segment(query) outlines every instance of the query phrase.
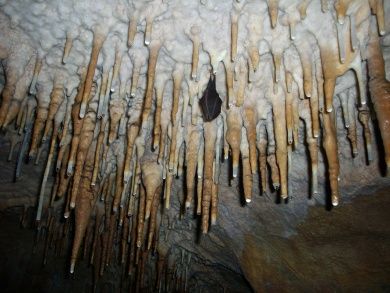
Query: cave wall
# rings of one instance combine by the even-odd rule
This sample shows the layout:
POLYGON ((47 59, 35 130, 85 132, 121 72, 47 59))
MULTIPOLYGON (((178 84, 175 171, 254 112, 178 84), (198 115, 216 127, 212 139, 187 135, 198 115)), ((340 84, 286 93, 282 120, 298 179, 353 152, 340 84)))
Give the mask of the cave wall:
MULTIPOLYGON (((330 291, 345 288, 386 288, 387 270, 377 273, 389 260, 381 245, 389 242, 387 226, 371 226, 376 221, 386 222, 385 202, 368 223, 353 219, 366 207, 370 212, 388 191, 389 181, 385 176, 390 162, 389 111, 390 37, 390 3, 382 0, 326 1, 210 1, 118 1, 113 4, 106 1, 0 1, 0 86, 1 92, 0 124, 2 128, 0 210, 7 211, 22 207, 22 224, 36 230, 37 247, 54 262, 57 246, 44 243, 65 243, 58 257, 58 266, 64 263, 62 275, 77 274, 81 255, 93 268, 80 267, 80 275, 92 277, 85 283, 74 283, 77 288, 100 286, 129 287, 136 291, 149 289, 213 291, 284 290, 289 287, 299 290, 314 290, 327 283, 330 291), (353 248, 354 253, 343 255, 344 249, 352 249, 343 237, 344 225, 348 236, 371 245, 378 234, 383 236, 377 244, 378 255, 367 254, 367 261, 355 262, 354 255, 364 245, 353 248), (366 283, 352 282, 360 271, 375 270, 366 283), (210 119, 203 100, 207 98, 216 110, 214 119, 210 119), (126 280, 107 277, 108 272, 130 275, 126 280), (316 262, 334 264, 336 268, 325 267, 323 276, 316 262), (306 276, 305 263, 310 267, 313 279, 306 276), (319 247, 310 252, 310 244, 318 242, 319 247), (379 255, 383 256, 379 266, 374 265, 379 255), (316 221, 324 223, 323 229, 317 227, 316 221)), ((40 262, 37 256, 30 261, 34 267, 40 262)), ((57 270, 53 262, 46 271, 57 270)), ((32 237, 21 232, 20 237, 32 237)))

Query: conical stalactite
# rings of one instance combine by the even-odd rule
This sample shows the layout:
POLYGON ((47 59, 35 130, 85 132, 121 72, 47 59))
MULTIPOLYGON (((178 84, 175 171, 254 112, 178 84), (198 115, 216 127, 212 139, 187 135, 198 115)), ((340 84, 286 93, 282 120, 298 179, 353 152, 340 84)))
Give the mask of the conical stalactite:
POLYGON ((204 172, 203 177, 202 200, 202 232, 207 233, 209 228, 210 212, 210 203, 212 195, 213 181, 213 165, 215 153, 215 145, 217 133, 217 127, 215 119, 214 121, 205 123, 204 128, 204 136, 205 140, 204 147, 204 172))
POLYGON ((25 154, 39 163, 39 157, 46 155, 41 185, 37 195, 35 219, 39 228, 37 239, 44 239, 44 263, 48 262, 51 246, 63 251, 73 241, 69 271, 74 272, 76 263, 82 254, 93 264, 96 279, 119 260, 130 279, 130 290, 192 291, 196 277, 192 269, 205 261, 197 254, 195 265, 183 255, 191 255, 184 242, 178 246, 177 240, 195 234, 194 225, 205 235, 200 238, 221 243, 217 218, 262 206, 256 199, 259 193, 284 204, 295 198, 297 189, 308 190, 309 198, 329 198, 333 207, 343 203, 341 194, 348 185, 346 171, 352 163, 360 168, 360 164, 377 162, 375 127, 377 121, 384 146, 386 164, 390 167, 389 104, 389 83, 386 79, 385 60, 378 35, 384 35, 386 27, 384 0, 292 1, 265 0, 218 3, 203 1, 181 3, 136 0, 108 5, 99 0, 95 4, 70 7, 68 3, 45 3, 45 9, 38 13, 39 2, 31 4, 31 13, 18 1, 3 1, 0 16, 0 83, 1 89, 0 126, 9 142, 8 161, 16 160, 15 179, 21 178, 25 154), (219 207, 229 201, 227 190, 234 188, 243 192, 235 198, 242 200, 242 207, 234 210, 219 207), (204 97, 212 91, 218 105, 215 111, 204 111, 204 97), (46 24, 37 28, 37 16, 46 24), (73 13, 61 13, 62 5, 73 13), (345 156, 351 160, 344 169, 345 156), (308 188, 300 188, 307 182, 308 188))
POLYGON ((92 143, 89 147, 83 171, 83 174, 80 182, 80 186, 78 189, 79 195, 77 196, 75 212, 76 226, 71 257, 70 273, 74 273, 75 265, 78 255, 80 246, 85 234, 93 207, 95 203, 96 197, 96 192, 91 186, 91 182, 93 170, 94 153, 96 145, 96 143, 92 143))
POLYGON ((379 44, 378 38, 373 31, 370 35, 368 47, 368 73, 370 78, 369 82, 369 86, 372 100, 378 120, 379 127, 386 155, 386 162, 388 170, 390 169, 390 134, 388 130, 388 126, 390 107, 388 100, 390 83, 386 79, 385 75, 384 62, 379 44))
POLYGON ((99 54, 102 46, 105 39, 104 33, 100 32, 101 31, 97 31, 93 33, 93 41, 91 55, 84 83, 82 96, 81 101, 79 116, 81 119, 85 117, 87 105, 89 99, 92 86, 93 79, 95 72, 99 54))

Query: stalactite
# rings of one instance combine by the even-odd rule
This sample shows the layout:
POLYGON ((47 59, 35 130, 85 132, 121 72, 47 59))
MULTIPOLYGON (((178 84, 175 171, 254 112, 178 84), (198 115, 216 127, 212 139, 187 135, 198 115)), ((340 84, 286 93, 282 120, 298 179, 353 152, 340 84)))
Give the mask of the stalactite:
MULTIPOLYGON (((366 148, 367 158, 368 163, 370 163, 373 161, 372 152, 371 135, 371 131, 369 125, 369 121, 370 117, 369 110, 366 108, 361 108, 363 109, 359 109, 359 119, 363 126, 365 144, 366 148)), ((355 132, 356 134, 356 129, 355 132)))
POLYGON ((192 79, 196 80, 198 77, 198 69, 199 57, 200 43, 201 45, 200 38, 200 30, 199 26, 193 25, 195 26, 192 26, 190 31, 191 35, 191 39, 193 43, 192 63, 191 76, 192 79))
MULTIPOLYGON (((286 125, 285 104, 284 97, 279 95, 274 95, 272 98, 272 107, 276 146, 276 154, 277 164, 279 169, 280 179, 280 195, 282 199, 286 199, 288 196, 288 190, 287 157, 287 140, 286 125)), ((278 91, 282 94, 282 89, 278 91)))
POLYGON ((270 18, 272 28, 275 28, 277 24, 278 15, 278 11, 279 7, 278 8, 279 2, 279 0, 268 0, 268 6, 270 18))
POLYGON ((79 110, 81 105, 84 83, 86 75, 86 69, 82 69, 81 74, 81 78, 77 94, 75 98, 74 105, 73 103, 71 114, 73 126, 73 134, 71 144, 70 156, 69 157, 67 173, 69 177, 73 172, 74 165, 76 156, 76 152, 78 147, 80 136, 81 131, 83 123, 83 119, 80 119, 79 114, 79 110))
POLYGON ((368 68, 369 82, 368 82, 371 95, 371 99, 376 113, 379 127, 385 151, 387 168, 389 174, 390 166, 390 133, 388 129, 390 106, 388 102, 390 83, 386 79, 383 56, 382 56, 378 38, 373 31, 370 35, 370 39, 368 45, 368 68))
MULTIPOLYGON (((128 182, 130 180, 131 172, 130 170, 131 166, 131 161, 133 154, 133 149, 136 137, 137 137, 139 131, 139 127, 138 124, 132 124, 128 126, 127 133, 127 146, 125 158, 124 173, 124 182, 128 182)), ((134 173, 133 176, 135 175, 134 173)))
POLYGON ((181 86, 184 72, 183 74, 184 69, 182 65, 178 64, 174 71, 172 75, 173 79, 173 95, 171 117, 171 121, 173 125, 176 125, 178 119, 177 114, 179 106, 180 100, 181 86))
POLYGON ((69 55, 73 45, 73 38, 71 33, 69 31, 66 35, 66 42, 65 42, 63 54, 62 59, 62 63, 65 64, 67 63, 69 55))
POLYGON ((187 209, 191 206, 192 202, 193 195, 195 191, 195 177, 197 166, 197 160, 200 146, 199 143, 201 133, 197 126, 191 126, 191 130, 189 131, 187 144, 186 157, 186 167, 187 165, 186 174, 186 183, 187 193, 186 197, 185 206, 187 209))
POLYGON ((227 116, 227 129, 226 138, 229 145, 231 149, 232 155, 232 168, 233 172, 232 174, 233 178, 237 177, 238 173, 240 150, 241 137, 242 121, 241 114, 239 111, 239 109, 234 107, 229 110, 227 116))
POLYGON ((142 182, 143 182, 146 194, 145 218, 146 221, 150 216, 152 206, 153 198, 155 195, 157 190, 162 184, 162 166, 157 163, 154 157, 150 158, 146 157, 142 159, 141 167, 142 173, 142 182))
POLYGON ((236 61, 235 76, 235 77, 237 81, 236 100, 236 106, 241 107, 244 102, 245 93, 245 89, 247 85, 248 79, 247 69, 247 65, 244 59, 241 57, 240 59, 236 61))
POLYGON ((79 191, 79 195, 77 198, 77 205, 75 210, 76 226, 75 234, 71 256, 70 273, 74 273, 74 269, 80 246, 85 234, 88 224, 94 201, 97 197, 91 186, 91 182, 93 170, 94 154, 95 148, 95 144, 90 144, 88 149, 85 161, 85 165, 83 170, 83 174, 81 179, 79 191))
POLYGON ((249 147, 248 142, 246 136, 246 131, 244 127, 243 131, 243 135, 241 138, 240 151, 241 151, 242 173, 243 186, 244 190, 244 195, 246 203, 250 203, 252 199, 253 180, 250 168, 249 147))
POLYGON ((204 123, 204 137, 205 141, 204 146, 204 174, 203 178, 202 207, 202 232, 207 233, 209 228, 210 210, 210 203, 212 194, 213 178, 213 165, 215 154, 215 145, 217 132, 216 127, 216 121, 204 123))
MULTIPOLYGON (((30 85, 29 92, 31 95, 35 95, 37 93, 36 90, 36 84, 38 80, 38 77, 40 73, 42 66, 43 61, 41 57, 37 55, 34 69, 33 73, 33 77, 30 85)), ((4 93, 3 94, 4 96, 4 93)))
POLYGON ((44 96, 46 94, 43 89, 42 89, 38 91, 39 98, 38 99, 38 109, 36 113, 36 117, 35 119, 34 126, 32 134, 32 139, 30 147, 29 157, 32 158, 36 155, 37 155, 38 147, 41 137, 41 131, 42 133, 47 118, 48 112, 48 106, 49 106, 44 96))
POLYGON ((91 143, 92 143, 96 120, 96 112, 88 112, 84 120, 84 121, 80 136, 80 142, 78 146, 78 151, 76 159, 75 170, 73 178, 73 183, 71 193, 70 208, 75 208, 77 196, 79 192, 79 186, 82 175, 87 154, 89 148, 91 143))
POLYGON ((259 166, 261 181, 261 189, 263 194, 266 192, 267 188, 267 176, 268 178, 267 169, 267 145, 266 132, 264 122, 259 122, 257 129, 258 136, 257 141, 257 146, 259 154, 258 158, 259 160, 259 166))
POLYGON ((323 127, 324 131, 323 146, 325 150, 328 166, 329 180, 331 192, 331 202, 333 206, 337 206, 339 203, 339 189, 338 185, 339 175, 339 165, 336 136, 336 132, 334 122, 334 118, 333 114, 329 113, 323 113, 322 117, 323 119, 323 127))
POLYGON ((158 82, 156 81, 155 89, 156 101, 156 106, 154 122, 153 135, 153 150, 157 149, 159 145, 161 137, 161 115, 162 111, 163 97, 165 85, 163 82, 158 82))
POLYGON ((147 85, 144 102, 142 117, 142 124, 146 123, 150 113, 152 104, 152 98, 154 86, 155 73, 157 60, 159 51, 161 46, 161 42, 159 41, 153 41, 149 46, 149 59, 148 70, 147 85))
POLYGON ((63 103, 63 98, 64 94, 63 92, 63 88, 61 84, 59 85, 54 84, 52 92, 50 98, 50 102, 45 126, 43 135, 42 140, 45 141, 48 136, 50 130, 51 130, 54 117, 62 103, 63 103))
POLYGON ((233 11, 231 17, 231 60, 234 62, 236 60, 237 50, 238 32, 238 18, 239 16, 237 12, 233 11))
POLYGON ((256 120, 255 113, 251 107, 248 107, 244 109, 245 114, 244 123, 246 130, 247 138, 249 145, 249 153, 250 165, 252 174, 256 174, 257 172, 257 159, 256 138, 256 120))
POLYGON ((103 33, 96 31, 93 35, 93 41, 91 55, 84 84, 83 91, 80 108, 79 116, 81 119, 85 116, 87 109, 88 100, 89 100, 94 76, 97 63, 99 54, 106 37, 103 33))

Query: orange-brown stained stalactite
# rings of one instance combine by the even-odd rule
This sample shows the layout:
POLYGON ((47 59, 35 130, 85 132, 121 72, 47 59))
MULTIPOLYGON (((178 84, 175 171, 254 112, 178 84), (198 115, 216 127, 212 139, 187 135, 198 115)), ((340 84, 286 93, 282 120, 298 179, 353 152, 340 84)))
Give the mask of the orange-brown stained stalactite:
POLYGON ((334 6, 336 11, 337 19, 339 24, 344 24, 347 10, 348 10, 349 5, 354 1, 351 0, 336 0, 334 6))
POLYGON ((345 63, 346 55, 345 42, 346 40, 344 36, 345 26, 344 24, 340 24, 339 22, 336 22, 336 26, 337 36, 338 43, 339 57, 341 63, 345 63))
POLYGON ((211 206, 210 221, 211 225, 216 225, 217 216, 218 210, 218 184, 214 183, 213 183, 212 187, 211 206))
POLYGON ((82 129, 83 123, 83 119, 80 119, 79 114, 81 103, 84 85, 86 74, 86 68, 82 68, 81 73, 81 78, 76 97, 74 103, 72 107, 71 114, 73 129, 71 145, 70 153, 67 172, 68 176, 72 175, 75 162, 77 149, 79 144, 80 134, 82 129))
POLYGON ((276 158, 280 176, 280 195, 282 199, 286 199, 288 196, 288 179, 287 168, 288 170, 287 161, 287 139, 286 126, 285 103, 285 97, 283 97, 283 90, 279 88, 278 92, 282 94, 272 96, 273 119, 275 135, 276 147, 276 158))
POLYGON ((224 64, 226 77, 227 95, 226 99, 227 101, 226 106, 228 110, 230 107, 230 103, 232 103, 234 102, 234 98, 233 79, 233 64, 232 64, 229 59, 228 61, 224 60, 224 64))
POLYGON ((91 186, 95 186, 96 184, 97 179, 98 175, 99 167, 101 163, 100 159, 101 157, 101 152, 102 146, 104 142, 104 137, 108 119, 106 117, 102 119, 101 119, 99 123, 100 131, 99 129, 99 134, 97 138, 96 148, 94 160, 93 175, 92 174, 91 186))
POLYGON ((85 80, 83 91, 80 108, 79 117, 84 119, 87 109, 88 101, 90 98, 90 96, 92 85, 99 54, 106 37, 105 35, 99 32, 94 32, 93 37, 93 41, 91 54, 89 63, 85 80))
POLYGON ((254 107, 246 107, 244 110, 245 116, 244 123, 246 130, 247 138, 249 145, 249 154, 250 166, 252 174, 256 174, 257 172, 257 159, 256 138, 256 125, 257 123, 255 115, 254 107))
POLYGON ((158 214, 157 216, 159 206, 160 204, 160 197, 162 190, 163 185, 161 184, 156 190, 154 195, 153 195, 151 208, 149 224, 148 238, 147 245, 147 249, 150 250, 152 245, 153 238, 157 237, 156 232, 156 226, 157 220, 158 214))
POLYGON ((108 139, 108 143, 110 144, 116 140, 118 135, 118 127, 119 122, 124 114, 125 110, 125 103, 126 102, 121 99, 114 99, 110 101, 109 113, 110 117, 110 126, 108 139))
POLYGON ((162 165, 158 164, 155 155, 150 157, 146 157, 142 159, 141 167, 142 173, 142 182, 145 188, 146 196, 145 217, 146 221, 150 216, 151 209, 154 196, 157 190, 162 184, 163 180, 162 179, 162 165))
POLYGON ((276 27, 278 18, 279 0, 268 0, 268 5, 269 15, 271 23, 272 28, 274 28, 276 27))
POLYGON ((96 198, 97 198, 96 194, 91 186, 92 173, 93 171, 94 155, 96 143, 89 144, 89 149, 86 156, 85 163, 79 189, 79 195, 77 198, 77 203, 75 211, 75 221, 76 225, 72 251, 71 255, 71 259, 70 272, 73 273, 80 246, 84 237, 90 218, 92 209, 95 203, 96 198))
POLYGON ((332 41, 319 39, 320 55, 323 73, 324 83, 325 105, 325 110, 330 113, 333 109, 333 101, 336 82, 337 77, 342 75, 351 68, 353 67, 353 63, 358 57, 358 51, 354 52, 351 46, 350 37, 350 30, 343 30, 343 39, 338 41, 342 41, 342 44, 345 48, 345 60, 341 63, 338 56, 337 51, 340 45, 336 42, 332 41))
POLYGON ((242 58, 240 58, 236 63, 235 73, 235 77, 237 81, 236 100, 236 106, 239 107, 244 103, 245 93, 245 89, 247 85, 248 81, 248 75, 247 62, 242 58))
POLYGON ((182 81, 183 79, 184 69, 182 64, 177 64, 175 69, 172 75, 173 79, 173 92, 172 105, 171 118, 171 122, 173 126, 176 124, 178 119, 177 114, 179 106, 180 101, 181 87, 182 81))
POLYGON ((39 75, 41 70, 43 61, 41 57, 37 55, 36 60, 35 66, 34 68, 33 77, 30 85, 29 92, 31 95, 35 95, 37 93, 36 88, 36 84, 38 80, 39 75))
POLYGON ((333 113, 322 113, 323 123, 323 128, 324 132, 323 145, 325 151, 328 164, 328 172, 331 194, 331 201, 333 206, 337 206, 339 203, 339 192, 338 188, 339 172, 339 167, 338 150, 336 132, 333 113))
MULTIPOLYGON (((313 90, 312 95, 309 99, 310 103, 310 107, 312 124, 312 136, 316 138, 317 137, 319 137, 320 128, 319 113, 319 98, 317 88, 317 82, 313 75, 313 90)), ((313 66, 314 68, 314 63, 313 66)))
POLYGON ((178 133, 179 124, 177 123, 174 125, 172 125, 171 138, 169 153, 168 169, 170 173, 171 172, 174 173, 174 169, 176 166, 175 156, 177 147, 178 133))
POLYGON ((186 184, 187 192, 185 204, 185 208, 187 209, 191 206, 192 202, 193 195, 195 191, 195 178, 197 166, 197 162, 199 149, 200 145, 199 143, 201 134, 201 132, 197 126, 190 126, 188 142, 186 143, 187 147, 186 152, 186 184))
POLYGON ((374 106, 382 139, 385 152, 388 174, 390 174, 390 101, 390 83, 386 79, 384 62, 378 38, 375 32, 371 32, 368 47, 368 62, 369 88, 371 96, 371 100, 374 106))
POLYGON ((257 134, 258 132, 257 147, 259 154, 258 158, 259 162, 259 166, 261 182, 261 190, 263 194, 266 192, 267 188, 267 175, 268 177, 267 170, 267 144, 266 131, 265 127, 264 122, 260 122, 258 127, 257 134))
MULTIPOLYGON (((125 154, 125 158, 124 173, 123 178, 124 176, 124 182, 128 182, 130 179, 131 169, 130 171, 131 165, 131 163, 133 152, 134 143, 139 131, 139 127, 138 124, 132 124, 127 127, 127 146, 125 154)), ((133 176, 135 175, 134 173, 133 176)))
POLYGON ((198 78, 198 68, 199 58, 200 42, 200 27, 196 25, 193 25, 190 30, 192 43, 193 43, 192 63, 191 74, 191 78, 195 80, 198 78))
MULTIPOLYGON (((359 109, 359 114, 358 116, 359 120, 363 126, 364 138, 366 148, 367 160, 369 164, 373 161, 371 137, 371 131, 369 126, 370 114, 369 110, 366 106, 365 108, 359 109)), ((355 128, 355 134, 356 132, 356 126, 355 128)))
POLYGON ((131 89, 130 93, 131 97, 135 97, 136 96, 139 80, 140 75, 140 71, 142 66, 141 62, 137 60, 135 60, 135 62, 133 65, 132 80, 131 85, 131 89))
POLYGON ((238 22, 239 14, 235 11, 233 11, 231 15, 231 60, 234 62, 236 60, 237 50, 238 32, 238 22))
POLYGON ((237 177, 238 173, 239 160, 240 152, 241 134, 242 126, 242 119, 241 114, 239 108, 233 107, 227 112, 227 127, 226 138, 232 152, 232 162, 233 178, 237 177))
POLYGON ((247 142, 246 131, 244 127, 243 130, 243 134, 241 140, 240 149, 241 153, 242 171, 242 177, 244 191, 244 195, 246 203, 250 203, 252 199, 253 179, 250 167, 249 149, 248 140, 247 142))
POLYGON ((162 129, 161 128, 161 116, 163 100, 163 96, 165 85, 165 84, 161 83, 161 82, 155 85, 156 105, 153 130, 153 150, 155 150, 158 148, 160 141, 162 129))
POLYGON ((138 205, 137 228, 137 232, 136 243, 137 249, 141 247, 143 243, 144 229, 144 223, 145 211, 146 199, 145 190, 143 186, 141 184, 140 189, 140 191, 139 196, 138 205))
POLYGON ((300 4, 296 6, 299 11, 301 20, 304 20, 306 18, 307 14, 307 8, 308 6, 311 2, 311 0, 302 0, 300 4))
POLYGON ((145 20, 146 20, 146 25, 145 30, 144 41, 145 45, 149 46, 151 44, 151 40, 153 25, 154 18, 152 16, 148 15, 145 20))
POLYGON ((54 117, 62 103, 63 103, 64 96, 64 92, 63 85, 54 83, 53 89, 50 96, 50 102, 47 117, 46 123, 43 134, 42 141, 46 140, 52 127, 54 117))
POLYGON ((84 121, 80 136, 80 142, 78 146, 78 149, 74 174, 72 187, 71 192, 70 208, 75 208, 76 202, 80 182, 83 171, 85 161, 87 156, 88 150, 92 142, 96 121, 96 112, 88 112, 84 120, 84 121))
POLYGON ((381 36, 385 35, 385 24, 384 5, 384 0, 368 0, 369 3, 373 14, 376 15, 378 30, 378 31, 381 36))
POLYGON ((66 64, 68 60, 69 55, 73 45, 73 38, 71 34, 71 33, 68 32, 66 35, 66 39, 65 43, 64 48, 62 59, 62 64, 66 64))
POLYGON ((124 155, 124 147, 122 143, 117 142, 117 148, 115 151, 116 167, 117 171, 116 173, 115 190, 115 194, 113 199, 112 208, 113 213, 117 213, 120 205, 121 203, 121 198, 123 190, 125 187, 123 182, 124 162, 125 164, 124 155))
POLYGON ((45 123, 47 119, 48 109, 48 104, 44 101, 40 99, 38 101, 38 107, 34 124, 33 132, 32 133, 32 137, 29 155, 30 158, 34 157, 37 153, 38 146, 40 141, 42 131, 44 127, 45 123))
POLYGON ((272 111, 270 111, 267 116, 266 125, 266 129, 268 142, 267 149, 267 162, 270 167, 271 177, 272 183, 275 190, 277 190, 280 188, 280 184, 279 171, 276 161, 275 150, 276 150, 275 145, 274 128, 272 111))
POLYGON ((285 97, 285 112, 287 132, 287 141, 290 146, 293 142, 293 111, 292 109, 293 95, 287 91, 285 97))
POLYGON ((318 193, 318 175, 317 177, 318 171, 318 145, 317 138, 313 137, 311 124, 312 124, 309 101, 307 100, 300 100, 300 115, 302 119, 303 119, 305 123, 306 137, 307 146, 309 151, 310 160, 311 168, 310 166, 311 176, 311 197, 318 193))
POLYGON ((166 177, 164 195, 165 205, 165 209, 169 209, 170 207, 170 201, 172 188, 173 178, 173 172, 169 171, 168 170, 166 177))
POLYGON ((197 215, 201 215, 202 209, 202 197, 203 187, 202 182, 203 176, 204 156, 204 141, 201 135, 197 160, 198 160, 197 165, 197 215))
POLYGON ((310 45, 307 40, 303 40, 299 42, 299 46, 297 46, 297 48, 300 58, 302 66, 303 74, 303 86, 306 98, 307 97, 311 97, 313 89, 313 82, 312 77, 313 79, 312 65, 314 60, 313 57, 312 53, 312 49, 310 45))
POLYGON ((274 67, 274 82, 277 83, 278 83, 281 77, 280 76, 280 72, 282 59, 282 55, 281 52, 275 51, 273 52, 272 52, 274 67))
POLYGON ((159 51, 162 45, 160 41, 152 41, 152 42, 149 46, 149 59, 147 75, 147 84, 144 102, 142 116, 142 124, 140 125, 144 125, 147 121, 149 117, 151 109, 152 103, 154 84, 156 67, 159 51))
POLYGON ((139 15, 133 14, 129 22, 127 40, 127 45, 129 48, 133 46, 135 36, 137 32, 138 16, 139 15))
POLYGON ((248 54, 254 71, 256 72, 258 68, 260 60, 260 56, 258 47, 253 45, 248 48, 248 54))
POLYGON ((202 233, 207 233, 209 228, 210 208, 210 203, 212 194, 213 178, 213 164, 215 156, 215 145, 217 137, 217 129, 216 120, 204 123, 204 137, 205 141, 204 148, 204 172, 203 183, 202 206, 202 233))

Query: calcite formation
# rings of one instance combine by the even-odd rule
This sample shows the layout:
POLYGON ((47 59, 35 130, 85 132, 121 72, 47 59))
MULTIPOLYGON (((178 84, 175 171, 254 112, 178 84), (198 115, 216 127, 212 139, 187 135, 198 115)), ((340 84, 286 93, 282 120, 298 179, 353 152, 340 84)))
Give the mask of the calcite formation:
POLYGON ((231 178, 240 177, 243 183, 243 197, 248 205, 252 202, 255 177, 260 178, 261 193, 277 189, 280 200, 287 201, 289 197, 289 174, 295 149, 307 147, 312 196, 319 192, 318 182, 319 152, 323 148, 326 159, 328 195, 334 207, 343 202, 339 192, 340 165, 338 156, 337 113, 340 108, 353 155, 357 157, 357 119, 362 125, 366 151, 367 161, 372 161, 372 135, 370 127, 373 106, 383 143, 386 165, 390 169, 390 84, 386 79, 384 62, 379 41, 386 28, 384 0, 322 0, 140 1, 11 1, 3 0, 0 4, 0 56, 3 71, 0 116, 0 127, 11 133, 10 159, 16 143, 21 142, 15 174, 19 178, 24 155, 35 161, 47 160, 37 202, 36 218, 38 230, 45 226, 50 238, 60 229, 69 233, 69 222, 58 224, 60 217, 74 217, 75 223, 70 269, 73 274, 83 242, 98 275, 103 273, 112 256, 113 246, 120 245, 121 263, 127 263, 136 291, 144 286, 144 272, 150 250, 159 252, 154 287, 186 290, 187 268, 177 274, 180 283, 170 284, 164 277, 164 268, 170 265, 166 259, 169 248, 159 243, 161 221, 170 204, 175 176, 181 178, 185 187, 181 213, 195 212, 201 219, 200 230, 206 234, 217 221, 221 163, 231 164, 231 178), (222 101, 221 114, 207 118, 200 102, 210 80, 222 101), (54 173, 54 185, 48 193, 47 180, 54 173), (304 136, 306 144, 299 144, 299 136, 304 136), (39 158, 47 150, 47 158, 39 158))

